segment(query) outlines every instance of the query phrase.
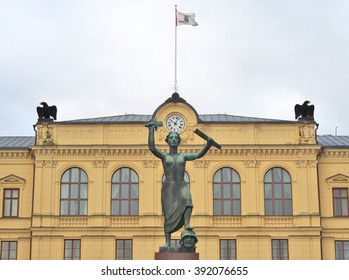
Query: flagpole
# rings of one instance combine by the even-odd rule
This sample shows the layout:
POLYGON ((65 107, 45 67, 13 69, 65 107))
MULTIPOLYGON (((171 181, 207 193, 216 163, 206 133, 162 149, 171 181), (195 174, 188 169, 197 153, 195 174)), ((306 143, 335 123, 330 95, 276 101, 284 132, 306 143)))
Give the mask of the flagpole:
POLYGON ((177 86, 177 5, 175 5, 175 69, 174 90, 176 92, 178 91, 177 86))

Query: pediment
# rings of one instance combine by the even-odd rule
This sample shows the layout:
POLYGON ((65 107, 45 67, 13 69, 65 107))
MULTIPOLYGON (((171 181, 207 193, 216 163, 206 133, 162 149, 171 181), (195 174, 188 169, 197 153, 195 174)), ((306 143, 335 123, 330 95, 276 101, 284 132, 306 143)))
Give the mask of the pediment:
POLYGON ((20 177, 13 174, 7 176, 6 177, 0 178, 0 186, 3 187, 13 187, 15 186, 24 187, 26 180, 20 177))
POLYGON ((349 183, 349 176, 344 175, 339 173, 340 174, 337 174, 326 179, 327 183, 349 183))

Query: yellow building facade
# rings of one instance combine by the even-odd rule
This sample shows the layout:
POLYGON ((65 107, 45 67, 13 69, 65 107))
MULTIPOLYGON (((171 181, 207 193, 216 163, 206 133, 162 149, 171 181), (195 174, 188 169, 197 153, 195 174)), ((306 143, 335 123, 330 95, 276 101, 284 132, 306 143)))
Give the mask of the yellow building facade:
MULTIPOLYGON (((169 131, 165 122, 174 113, 183 119, 180 152, 198 152, 206 142, 193 132, 198 128, 221 145, 221 149, 211 148, 203 158, 187 163, 186 171, 194 205, 191 222, 199 239, 196 250, 202 260, 236 259, 241 260, 260 260, 283 259, 298 260, 349 259, 349 227, 348 204, 349 170, 349 137, 316 135, 317 124, 312 120, 287 121, 226 115, 199 115, 193 106, 175 94, 157 107, 152 115, 129 115, 67 121, 40 120, 36 125, 36 137, 0 137, 0 227, 1 259, 48 260, 77 259, 91 260, 136 259, 153 260, 155 253, 164 242, 163 221, 160 197, 163 177, 163 168, 159 159, 153 156, 148 148, 148 130, 144 124, 154 118, 165 123, 155 133, 157 148, 168 151, 165 138, 169 131)), ((172 235, 174 244, 179 241, 181 230, 172 235)))

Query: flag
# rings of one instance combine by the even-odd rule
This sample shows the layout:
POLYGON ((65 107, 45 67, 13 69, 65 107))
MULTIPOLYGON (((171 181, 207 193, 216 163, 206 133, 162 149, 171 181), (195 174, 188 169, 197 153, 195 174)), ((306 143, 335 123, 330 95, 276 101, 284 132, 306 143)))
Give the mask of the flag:
POLYGON ((177 27, 179 25, 188 25, 197 26, 198 24, 195 20, 195 13, 182 13, 178 11, 177 12, 176 23, 177 27))

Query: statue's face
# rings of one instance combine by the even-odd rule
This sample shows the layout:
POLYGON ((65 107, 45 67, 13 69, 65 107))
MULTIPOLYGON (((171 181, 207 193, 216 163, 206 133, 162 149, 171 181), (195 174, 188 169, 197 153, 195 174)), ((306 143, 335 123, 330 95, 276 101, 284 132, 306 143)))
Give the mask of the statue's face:
POLYGON ((196 242, 197 242, 195 238, 192 236, 187 236, 181 241, 184 243, 182 243, 184 247, 191 248, 195 247, 196 242))
POLYGON ((172 132, 171 132, 168 137, 168 142, 169 146, 178 146, 180 142, 180 139, 178 133, 172 132))

